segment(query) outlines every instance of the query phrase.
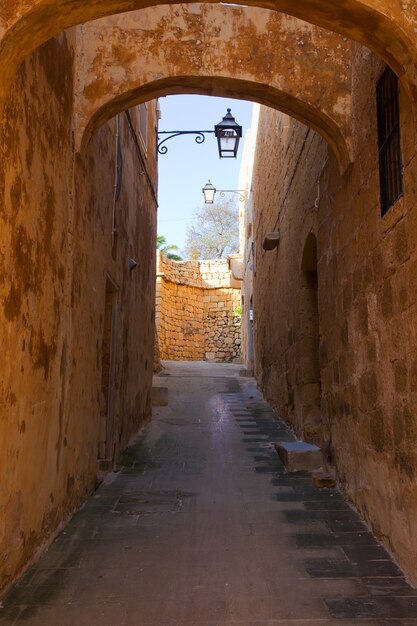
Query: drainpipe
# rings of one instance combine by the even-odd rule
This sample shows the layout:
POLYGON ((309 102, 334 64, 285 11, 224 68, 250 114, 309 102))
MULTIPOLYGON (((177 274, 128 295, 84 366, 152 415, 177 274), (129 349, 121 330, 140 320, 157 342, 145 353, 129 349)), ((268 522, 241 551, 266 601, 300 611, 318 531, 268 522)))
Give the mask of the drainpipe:
POLYGON ((116 207, 117 195, 119 179, 119 121, 119 115, 115 115, 115 162, 114 185, 113 197, 112 220, 112 243, 114 243, 114 240, 117 234, 116 225, 116 207))

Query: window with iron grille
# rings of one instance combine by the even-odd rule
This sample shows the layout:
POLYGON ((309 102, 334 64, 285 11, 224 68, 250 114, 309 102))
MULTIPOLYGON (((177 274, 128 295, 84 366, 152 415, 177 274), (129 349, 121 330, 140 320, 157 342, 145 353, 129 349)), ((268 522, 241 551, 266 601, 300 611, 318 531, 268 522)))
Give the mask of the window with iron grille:
POLYGON ((379 160, 381 204, 381 215, 383 216, 388 210, 403 194, 402 163, 400 135, 399 101, 398 78, 390 68, 386 68, 377 85, 377 104, 378 126, 379 160))

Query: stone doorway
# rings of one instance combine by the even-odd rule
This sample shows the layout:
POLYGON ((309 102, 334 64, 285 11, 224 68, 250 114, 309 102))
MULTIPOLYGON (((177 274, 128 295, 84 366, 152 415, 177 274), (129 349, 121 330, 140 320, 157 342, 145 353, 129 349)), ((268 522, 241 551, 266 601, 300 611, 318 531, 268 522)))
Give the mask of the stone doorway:
POLYGON ((300 293, 300 320, 299 363, 299 375, 297 383, 299 399, 299 406, 302 435, 307 441, 311 441, 321 446, 325 443, 324 438, 321 405, 321 384, 319 350, 319 332, 318 285, 317 258, 317 240, 314 234, 310 233, 307 237, 304 247, 301 261, 302 281, 300 293))
POLYGON ((104 324, 102 350, 102 399, 101 418, 100 422, 101 426, 98 455, 99 463, 99 468, 105 470, 111 469, 114 459, 115 452, 114 437, 114 430, 116 395, 116 391, 115 376, 117 324, 117 303, 118 289, 111 279, 107 276, 104 313, 104 324))

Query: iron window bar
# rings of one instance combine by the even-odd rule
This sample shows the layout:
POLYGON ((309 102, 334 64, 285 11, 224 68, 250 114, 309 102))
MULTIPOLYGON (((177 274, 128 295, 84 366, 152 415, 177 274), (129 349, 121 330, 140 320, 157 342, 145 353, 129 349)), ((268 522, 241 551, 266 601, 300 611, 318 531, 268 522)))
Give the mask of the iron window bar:
POLYGON ((381 208, 381 216, 384 216, 389 209, 403 194, 402 160, 400 134, 399 98, 398 83, 398 78, 390 68, 386 68, 377 85, 377 104, 379 161, 381 208))

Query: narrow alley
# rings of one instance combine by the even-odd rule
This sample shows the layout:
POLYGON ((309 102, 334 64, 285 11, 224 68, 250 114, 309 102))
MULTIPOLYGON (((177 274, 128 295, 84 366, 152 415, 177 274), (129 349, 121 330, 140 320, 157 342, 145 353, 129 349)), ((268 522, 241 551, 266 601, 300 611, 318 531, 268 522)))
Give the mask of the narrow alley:
POLYGON ((308 473, 286 474, 271 444, 291 438, 291 434, 258 393, 254 379, 239 377, 240 365, 169 362, 157 382, 169 388, 169 406, 154 409, 154 417, 120 459, 120 471, 110 474, 47 550, 3 600, 0 623, 39 626, 183 626, 254 625, 394 624, 417 625, 417 591, 409 586, 402 573, 336 489, 316 489, 308 473))

